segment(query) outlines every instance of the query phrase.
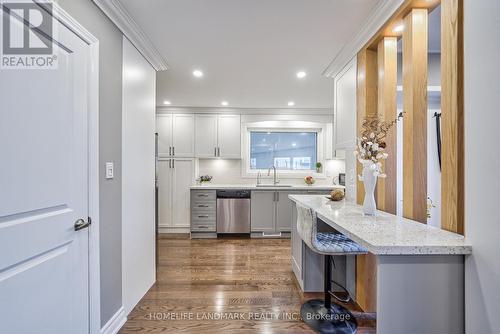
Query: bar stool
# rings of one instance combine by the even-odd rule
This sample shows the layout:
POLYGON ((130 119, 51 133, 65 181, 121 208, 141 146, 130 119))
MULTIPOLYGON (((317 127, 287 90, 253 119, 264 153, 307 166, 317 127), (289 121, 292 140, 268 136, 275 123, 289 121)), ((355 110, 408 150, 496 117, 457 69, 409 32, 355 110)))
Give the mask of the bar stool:
POLYGON ((345 287, 333 281, 331 277, 332 264, 334 264, 332 255, 351 255, 366 254, 367 250, 345 236, 339 233, 333 233, 318 232, 316 213, 312 210, 297 203, 297 227, 298 233, 302 239, 311 250, 325 256, 324 276, 324 300, 315 299, 305 302, 301 308, 301 317, 310 327, 320 333, 355 333, 357 329, 357 322, 353 315, 344 307, 338 304, 332 302, 332 296, 338 300, 344 302, 348 302, 350 297, 345 287), (348 296, 347 298, 342 298, 336 295, 332 290, 332 283, 336 284, 344 290, 348 296))

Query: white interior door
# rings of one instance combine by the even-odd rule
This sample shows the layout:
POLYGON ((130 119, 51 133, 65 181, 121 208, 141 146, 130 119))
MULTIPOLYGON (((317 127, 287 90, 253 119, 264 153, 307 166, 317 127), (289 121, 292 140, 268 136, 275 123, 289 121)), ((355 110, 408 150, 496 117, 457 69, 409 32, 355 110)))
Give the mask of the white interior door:
POLYGON ((79 219, 87 221, 88 211, 88 127, 87 100, 88 96, 87 77, 90 47, 64 26, 59 23, 56 49, 58 60, 58 68, 49 70, 1 70, 0 77, 0 206, 0 333, 32 333, 43 334, 66 333, 81 334, 89 332, 88 245, 89 231, 88 227, 75 232, 74 223, 79 219))
POLYGON ((193 114, 174 114, 172 124, 173 122, 173 134, 172 138, 173 154, 176 157, 194 157, 194 126, 195 120, 193 114))
POLYGON ((218 144, 220 151, 220 156, 224 158, 241 159, 241 130, 240 115, 218 115, 218 144))
POLYGON ((172 114, 161 114, 157 115, 156 122, 156 130, 158 134, 158 157, 167 157, 172 154, 171 150, 172 144, 172 114))
POLYGON ((194 159, 174 159, 173 162, 172 184, 173 196, 172 208, 173 212, 173 227, 190 227, 190 187, 193 183, 194 169, 194 159))

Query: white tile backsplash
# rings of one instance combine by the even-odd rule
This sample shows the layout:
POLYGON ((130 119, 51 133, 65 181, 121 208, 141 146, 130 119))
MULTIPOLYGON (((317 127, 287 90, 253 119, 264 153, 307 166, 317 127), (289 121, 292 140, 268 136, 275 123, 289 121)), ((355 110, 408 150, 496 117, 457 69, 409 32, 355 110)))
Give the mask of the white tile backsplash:
MULTIPOLYGON (((241 160, 208 159, 199 159, 198 164, 198 173, 197 177, 201 175, 209 175, 213 176, 212 183, 215 184, 256 184, 256 178, 245 178, 241 177, 241 160)), ((345 164, 344 160, 328 160, 324 163, 326 178, 316 178, 316 185, 331 185, 334 177, 337 177, 339 173, 345 173, 345 164)), ((281 183, 292 184, 303 184, 304 182, 302 178, 285 178, 277 172, 281 183)), ((267 181, 271 182, 273 176, 267 177, 267 173, 263 173, 263 182, 267 181)))

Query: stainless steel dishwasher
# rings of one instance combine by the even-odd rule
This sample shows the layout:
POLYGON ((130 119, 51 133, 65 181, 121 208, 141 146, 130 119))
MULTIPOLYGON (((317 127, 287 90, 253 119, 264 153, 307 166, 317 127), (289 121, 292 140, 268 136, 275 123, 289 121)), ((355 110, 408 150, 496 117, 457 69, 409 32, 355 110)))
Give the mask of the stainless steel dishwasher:
POLYGON ((228 233, 250 233, 251 192, 248 190, 217 190, 217 233, 227 234, 228 233))

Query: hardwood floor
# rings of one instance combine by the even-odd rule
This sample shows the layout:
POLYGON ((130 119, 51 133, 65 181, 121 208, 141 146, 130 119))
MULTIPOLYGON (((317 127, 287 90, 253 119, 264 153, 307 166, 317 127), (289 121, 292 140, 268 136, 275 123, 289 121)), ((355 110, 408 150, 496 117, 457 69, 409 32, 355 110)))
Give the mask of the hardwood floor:
MULTIPOLYGON (((157 282, 128 316, 128 320, 121 330, 120 334, 138 333, 314 333, 300 319, 300 305, 305 300, 313 298, 321 298, 323 294, 303 294, 295 281, 290 263, 290 239, 225 239, 195 240, 160 237, 159 242, 159 261, 157 282)), ((363 315, 355 312, 356 317, 360 316, 360 327, 357 333, 375 333, 374 321, 361 319, 363 315)), ((351 310, 358 310, 355 305, 348 305, 351 310)))

